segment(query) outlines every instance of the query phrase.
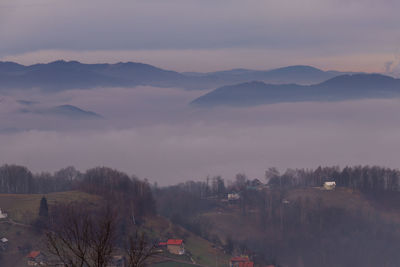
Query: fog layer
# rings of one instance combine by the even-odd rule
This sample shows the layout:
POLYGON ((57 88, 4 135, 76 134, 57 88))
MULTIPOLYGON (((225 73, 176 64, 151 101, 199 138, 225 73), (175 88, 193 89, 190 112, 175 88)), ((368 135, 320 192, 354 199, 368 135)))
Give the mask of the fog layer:
POLYGON ((136 88, 101 88, 90 90, 76 90, 53 94, 15 92, 1 97, 0 114, 0 163, 16 163, 24 165, 35 171, 53 171, 71 164, 82 170, 100 165, 110 166, 162 184, 168 184, 191 179, 202 179, 209 175, 220 175, 230 180, 237 172, 244 172, 251 178, 262 178, 265 170, 271 166, 282 168, 314 168, 320 165, 333 165, 376 164, 398 168, 398 157, 400 149, 400 103, 399 99, 385 100, 369 100, 332 103, 287 103, 247 108, 195 109, 188 106, 189 102, 200 93, 174 89, 140 87, 136 88), (98 120, 73 118, 51 114, 26 112, 27 107, 37 109, 67 104, 100 114, 104 119, 98 120))

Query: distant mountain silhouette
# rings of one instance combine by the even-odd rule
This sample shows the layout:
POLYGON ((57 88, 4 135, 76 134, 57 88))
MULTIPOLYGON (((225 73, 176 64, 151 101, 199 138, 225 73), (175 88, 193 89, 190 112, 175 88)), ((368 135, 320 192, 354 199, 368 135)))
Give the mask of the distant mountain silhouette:
POLYGON ((264 71, 244 69, 235 69, 224 71, 205 73, 185 73, 188 75, 199 77, 214 77, 214 79, 232 83, 233 82, 242 83, 240 82, 261 81, 276 84, 292 83, 303 84, 310 84, 322 82, 339 75, 348 74, 352 74, 352 73, 333 71, 323 71, 314 67, 302 65, 296 65, 264 71))
POLYGON ((192 101, 190 105, 208 107, 225 105, 226 106, 250 106, 286 102, 317 101, 334 101, 369 98, 388 98, 400 96, 400 79, 394 79, 394 78, 378 74, 356 74, 352 75, 342 75, 318 84, 310 85, 284 84, 280 85, 272 84, 267 84, 263 82, 253 82, 221 87, 206 94, 192 101))
POLYGON ((343 73, 332 71, 323 71, 313 67, 307 66, 292 66, 266 71, 239 69, 207 73, 181 73, 173 71, 161 69, 147 64, 130 62, 111 64, 85 64, 75 61, 66 61, 60 60, 51 63, 26 66, 11 62, 0 62, 0 89, 6 90, 9 89, 39 88, 49 91, 55 91, 79 88, 110 87, 132 87, 140 85, 145 85, 163 87, 176 87, 188 89, 210 89, 231 84, 249 82, 255 80, 278 84, 288 83, 309 84, 321 82, 334 77, 343 73))
POLYGON ((47 115, 60 116, 67 117, 71 119, 98 119, 102 118, 102 116, 94 112, 84 110, 72 105, 58 105, 60 106, 56 106, 48 108, 22 109, 21 112, 26 113, 30 113, 43 115, 47 115))
POLYGON ((104 86, 126 86, 149 85, 158 85, 163 80, 166 84, 170 81, 175 81, 180 79, 184 76, 176 72, 163 70, 146 64, 136 63, 98 64, 85 64, 75 61, 64 61, 60 60, 46 64, 37 64, 29 66, 24 66, 8 62, 0 64, 0 88, 40 88, 55 91, 76 88, 90 88, 104 86))

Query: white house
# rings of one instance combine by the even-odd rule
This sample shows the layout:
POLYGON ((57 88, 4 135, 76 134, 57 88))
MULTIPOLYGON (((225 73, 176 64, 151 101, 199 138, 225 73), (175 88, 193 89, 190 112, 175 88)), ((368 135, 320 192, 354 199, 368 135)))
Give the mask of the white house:
POLYGON ((325 182, 323 186, 325 190, 334 190, 336 186, 336 182, 334 181, 329 181, 325 182))
POLYGON ((1 208, 0 210, 0 219, 2 219, 7 218, 7 214, 6 213, 2 213, 1 208))
POLYGON ((228 196, 228 200, 231 201, 236 201, 240 199, 240 194, 233 192, 234 193, 229 193, 228 196))
POLYGON ((0 239, 0 250, 6 251, 5 250, 7 249, 8 245, 8 239, 4 237, 0 239))

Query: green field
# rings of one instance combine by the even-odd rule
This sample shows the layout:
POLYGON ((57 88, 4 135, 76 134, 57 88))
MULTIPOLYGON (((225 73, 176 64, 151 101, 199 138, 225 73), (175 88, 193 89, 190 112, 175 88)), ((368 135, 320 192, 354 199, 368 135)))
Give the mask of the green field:
MULTIPOLYGON (((230 258, 231 257, 218 249, 214 248, 212 243, 190 232, 179 226, 173 224, 168 220, 163 217, 157 216, 146 221, 146 233, 153 237, 157 236, 159 238, 172 238, 183 239, 185 244, 185 250, 191 254, 194 261, 198 264, 208 266, 215 266, 217 262, 219 266, 227 266, 230 258)), ((188 258, 185 256, 175 256, 177 259, 185 260, 188 258)))
POLYGON ((66 192, 43 194, 0 194, 0 207, 2 211, 8 213, 9 218, 17 222, 24 223, 29 223, 36 219, 38 215, 41 197, 46 196, 48 203, 49 206, 56 203, 66 203, 76 201, 81 201, 88 202, 93 204, 100 199, 99 197, 81 192, 75 191, 66 192))
MULTIPOLYGON (((41 250, 45 249, 43 246, 43 235, 35 232, 29 224, 37 218, 38 216, 40 201, 44 194, 0 194, 0 207, 4 213, 8 213, 8 218, 0 220, 0 238, 5 237, 9 240, 9 246, 6 253, 3 254, 1 266, 14 267, 19 267, 26 266, 26 254, 31 250, 41 250)), ((76 191, 72 191, 70 192, 65 192, 45 194, 50 208, 56 203, 66 203, 76 201, 82 201, 87 202, 93 205, 100 199, 99 197, 76 191)))

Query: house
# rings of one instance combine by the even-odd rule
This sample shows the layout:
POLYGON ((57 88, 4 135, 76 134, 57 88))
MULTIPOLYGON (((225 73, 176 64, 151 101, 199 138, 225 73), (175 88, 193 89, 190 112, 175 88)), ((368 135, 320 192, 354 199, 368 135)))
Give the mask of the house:
POLYGON ((7 217, 7 213, 2 213, 2 211, 0 208, 0 219, 8 218, 7 217))
POLYGON ((240 194, 239 194, 235 192, 231 192, 233 193, 228 193, 228 201, 233 202, 238 201, 240 198, 240 194))
POLYGON ((0 250, 6 251, 5 250, 7 249, 8 245, 8 239, 4 237, 0 239, 0 250))
POLYGON ((326 190, 334 190, 336 186, 336 182, 334 181, 328 181, 324 183, 323 188, 326 190))
POLYGON ((245 256, 241 256, 243 257, 235 257, 231 258, 230 263, 230 267, 254 267, 254 262, 250 261, 249 257, 245 256))
POLYGON ((183 240, 179 239, 169 239, 166 243, 168 252, 172 254, 181 255, 183 255, 185 252, 183 240))
POLYGON ((42 253, 39 251, 32 251, 28 254, 27 258, 28 258, 27 264, 30 266, 44 266, 46 261, 46 256, 42 253))

